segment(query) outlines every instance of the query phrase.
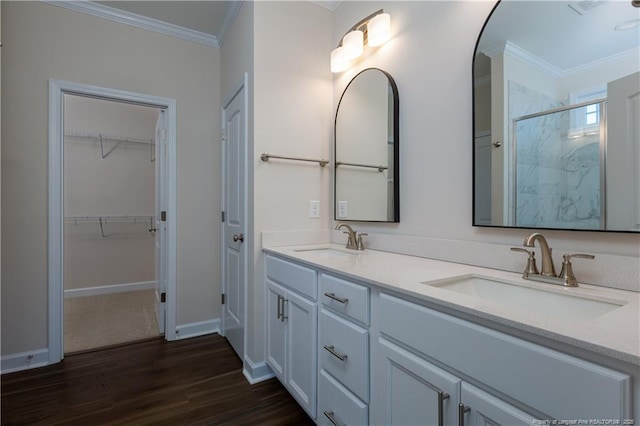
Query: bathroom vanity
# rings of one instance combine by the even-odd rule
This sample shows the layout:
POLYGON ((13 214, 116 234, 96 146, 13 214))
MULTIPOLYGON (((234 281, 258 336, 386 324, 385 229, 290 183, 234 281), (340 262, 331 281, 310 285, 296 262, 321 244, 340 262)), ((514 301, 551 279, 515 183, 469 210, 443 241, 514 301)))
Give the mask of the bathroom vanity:
POLYGON ((640 415, 640 338, 638 317, 639 293, 585 285, 570 289, 550 284, 528 282, 513 273, 372 250, 357 252, 334 244, 326 245, 266 248, 267 364, 317 424, 435 424, 552 424, 553 420, 579 424, 629 424, 640 415))

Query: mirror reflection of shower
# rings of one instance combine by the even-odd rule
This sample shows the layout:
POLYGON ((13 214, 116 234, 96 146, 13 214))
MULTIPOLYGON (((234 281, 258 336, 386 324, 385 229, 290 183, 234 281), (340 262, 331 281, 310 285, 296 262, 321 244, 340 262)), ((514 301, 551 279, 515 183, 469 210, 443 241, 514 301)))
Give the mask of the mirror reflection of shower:
POLYGON ((598 100, 549 110, 516 118, 512 121, 514 171, 512 220, 515 226, 539 228, 605 229, 605 181, 604 158, 606 150, 606 100, 598 100))

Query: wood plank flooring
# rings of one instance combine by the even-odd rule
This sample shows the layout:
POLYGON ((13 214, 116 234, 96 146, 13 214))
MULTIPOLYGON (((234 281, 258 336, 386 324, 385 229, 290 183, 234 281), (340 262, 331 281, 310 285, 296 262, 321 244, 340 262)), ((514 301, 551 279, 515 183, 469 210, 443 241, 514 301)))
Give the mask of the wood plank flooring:
POLYGON ((242 364, 226 340, 218 335, 209 335, 196 338, 167 342, 161 338, 97 351, 68 356, 61 363, 36 369, 6 374, 0 377, 1 395, 1 425, 273 425, 314 425, 312 421, 278 381, 273 379, 251 386, 242 375, 242 364))

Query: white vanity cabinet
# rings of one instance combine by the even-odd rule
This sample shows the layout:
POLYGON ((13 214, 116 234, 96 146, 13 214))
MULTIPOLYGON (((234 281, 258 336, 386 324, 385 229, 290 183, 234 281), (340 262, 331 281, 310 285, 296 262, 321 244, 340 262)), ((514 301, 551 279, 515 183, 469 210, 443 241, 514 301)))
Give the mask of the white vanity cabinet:
POLYGON ((317 384, 316 380, 317 352, 317 275, 314 270, 267 255, 266 262, 266 281, 267 295, 266 299, 267 333, 266 344, 267 348, 266 361, 279 379, 298 402, 312 418, 316 418, 316 394, 317 384))
POLYGON ((442 424, 457 424, 462 413, 464 424, 533 424, 534 420, 550 419, 563 420, 615 419, 620 421, 631 418, 631 376, 552 350, 397 297, 382 293, 379 297, 379 309, 377 317, 380 333, 374 349, 378 371, 372 370, 372 389, 376 389, 372 398, 372 423, 386 423, 396 415, 403 420, 396 423, 424 422, 437 424, 432 417, 424 419, 423 415, 434 416, 441 404, 443 416, 442 424), (409 402, 396 395, 412 391, 425 395, 409 402), (449 398, 437 404, 434 395, 439 390, 449 394, 449 398), (417 413, 408 418, 404 417, 406 412, 417 413))
POLYGON ((320 314, 318 339, 319 363, 318 424, 359 425, 368 424, 369 378, 369 291, 368 287, 338 278, 321 272, 319 279, 320 314))
POLYGON ((537 344, 511 334, 509 325, 491 327, 487 320, 476 320, 476 316, 458 312, 455 306, 448 308, 395 291, 392 286, 385 287, 354 279, 341 278, 340 272, 320 265, 316 268, 268 254, 266 258, 267 363, 300 404, 318 424, 337 425, 526 425, 552 423, 563 424, 631 424, 638 385, 632 384, 633 366, 619 365, 613 360, 569 348, 567 353, 555 349, 563 346, 554 340, 548 340, 543 333, 530 335, 537 344), (606 366, 595 364, 601 359, 606 366))
POLYGON ((375 346, 376 364, 372 372, 372 423, 394 425, 457 425, 457 414, 460 379, 420 357, 381 337, 375 346))
POLYGON ((412 425, 418 424, 433 425, 502 425, 509 426, 524 425, 531 426, 537 418, 464 381, 460 378, 440 368, 423 358, 381 337, 376 348, 378 361, 373 380, 374 391, 372 409, 373 424, 412 425), (458 423, 461 415, 464 422, 458 423))

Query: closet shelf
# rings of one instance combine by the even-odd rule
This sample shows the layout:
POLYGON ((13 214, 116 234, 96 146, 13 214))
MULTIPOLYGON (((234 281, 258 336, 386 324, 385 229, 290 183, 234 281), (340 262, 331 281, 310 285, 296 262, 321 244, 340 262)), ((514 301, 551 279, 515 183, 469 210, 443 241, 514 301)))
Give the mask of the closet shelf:
POLYGON ((65 222, 84 223, 97 223, 101 222, 106 223, 110 222, 127 223, 149 222, 154 220, 154 215, 144 215, 136 216, 124 215, 116 216, 112 215, 98 216, 88 216, 65 216, 65 222))
POLYGON ((110 223, 147 223, 149 226, 149 232, 155 232, 154 219, 154 215, 144 216, 131 216, 127 215, 121 216, 116 216, 111 215, 107 216, 65 216, 64 221, 67 223, 73 223, 77 225, 79 223, 95 223, 99 224, 101 235, 104 239, 108 236, 104 231, 104 225, 110 223))
POLYGON ((80 139, 88 139, 97 140, 100 142, 101 152, 101 158, 104 159, 112 152, 115 146, 105 152, 104 142, 116 142, 116 147, 118 143, 125 143, 146 145, 150 145, 150 162, 155 162, 155 143, 153 139, 136 138, 114 135, 105 134, 98 132, 91 132, 69 131, 65 133, 65 137, 80 139))

